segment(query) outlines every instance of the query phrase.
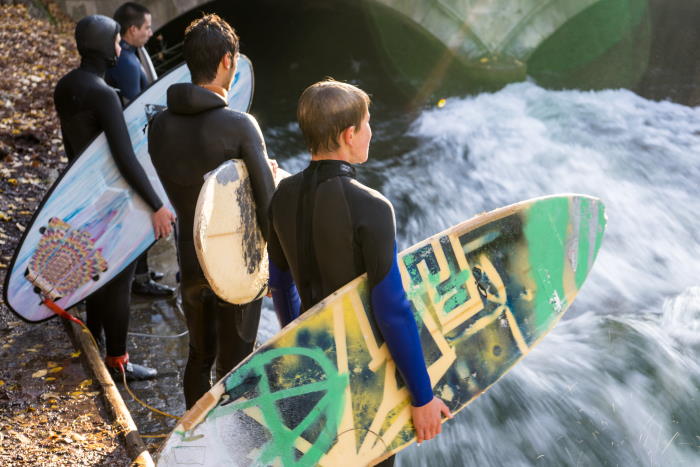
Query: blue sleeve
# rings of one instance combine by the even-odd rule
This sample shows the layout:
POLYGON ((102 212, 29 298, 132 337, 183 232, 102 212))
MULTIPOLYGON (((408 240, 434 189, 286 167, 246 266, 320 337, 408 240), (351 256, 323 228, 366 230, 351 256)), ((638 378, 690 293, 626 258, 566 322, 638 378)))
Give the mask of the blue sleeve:
POLYGON ((433 399, 432 387, 425 363, 417 327, 410 304, 406 296, 402 283, 397 261, 397 249, 394 243, 393 260, 390 270, 378 284, 371 289, 371 303, 374 316, 400 373, 404 380, 412 397, 412 404, 417 407, 423 406, 433 399))
POLYGON ((119 89, 123 97, 130 101, 140 94, 141 90, 141 76, 143 73, 139 62, 135 55, 124 50, 119 58, 115 67, 108 69, 108 82, 119 89))
POLYGON ((269 286, 272 296, 275 310, 281 327, 286 326, 300 315, 301 303, 294 281, 289 270, 283 270, 276 265, 274 261, 270 258, 269 265, 269 286))

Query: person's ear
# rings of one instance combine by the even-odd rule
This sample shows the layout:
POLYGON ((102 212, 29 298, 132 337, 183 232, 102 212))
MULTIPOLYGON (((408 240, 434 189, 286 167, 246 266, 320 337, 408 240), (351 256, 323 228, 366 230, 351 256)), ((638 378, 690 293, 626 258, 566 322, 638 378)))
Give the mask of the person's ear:
POLYGON ((354 125, 346 128, 341 134, 341 138, 345 145, 350 146, 352 145, 353 138, 355 133, 355 127, 354 125))

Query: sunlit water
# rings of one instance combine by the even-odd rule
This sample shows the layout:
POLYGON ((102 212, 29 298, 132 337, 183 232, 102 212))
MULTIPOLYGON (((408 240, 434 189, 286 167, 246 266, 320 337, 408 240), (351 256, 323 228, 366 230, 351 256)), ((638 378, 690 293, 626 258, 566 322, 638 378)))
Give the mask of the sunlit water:
MULTIPOLYGON (((407 127, 404 116, 373 122, 375 133, 369 161, 360 171, 360 179, 383 192, 396 207, 399 245, 403 248, 477 214, 525 199, 554 193, 575 192, 599 196, 607 206, 608 228, 598 260, 570 312, 533 352, 491 389, 456 417, 437 439, 403 451, 398 457, 398 465, 489 465, 494 466, 545 465, 700 466, 700 167, 700 109, 666 102, 651 102, 623 89, 592 92, 545 90, 531 83, 512 84, 497 93, 449 99, 444 107, 424 110, 407 127), (393 144, 403 138, 409 145, 393 144)), ((309 154, 285 155, 299 129, 293 123, 266 131, 270 151, 292 173, 304 168, 309 154)), ((274 335, 279 327, 267 302, 259 336, 262 341, 274 335)))

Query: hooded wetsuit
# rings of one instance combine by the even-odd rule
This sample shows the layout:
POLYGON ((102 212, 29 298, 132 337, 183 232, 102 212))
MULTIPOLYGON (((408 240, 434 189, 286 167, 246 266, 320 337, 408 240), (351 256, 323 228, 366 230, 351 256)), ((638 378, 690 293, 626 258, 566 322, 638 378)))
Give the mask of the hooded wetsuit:
POLYGON ((270 206, 271 230, 268 246, 270 262, 270 286, 279 319, 282 327, 298 316, 300 305, 295 282, 301 296, 301 304, 305 311, 342 286, 366 272, 368 280, 373 315, 412 397, 413 406, 423 406, 433 399, 431 384, 424 361, 416 323, 402 284, 398 266, 393 207, 379 192, 372 190, 356 181, 354 168, 346 162, 335 160, 311 161, 306 170, 282 181, 274 195, 270 206))
POLYGON ((259 322, 261 299, 246 305, 232 305, 221 301, 213 293, 199 265, 193 241, 193 225, 197 200, 205 175, 229 159, 243 159, 249 174, 256 206, 257 219, 264 237, 268 234, 267 208, 275 185, 268 165, 263 137, 255 119, 248 114, 235 111, 227 107, 226 100, 219 95, 198 85, 182 83, 173 85, 168 89, 167 108, 155 117, 149 127, 149 150, 154 165, 178 216, 178 249, 181 277, 181 293, 190 336, 189 354, 184 376, 184 389, 187 408, 191 407, 210 387, 209 374, 215 358, 217 362, 217 375, 219 379, 252 351, 259 322))
MULTIPOLYGON (((76 41, 81 57, 80 67, 73 70, 59 80, 54 93, 54 101, 60 122, 66 154, 70 161, 75 160, 100 132, 104 132, 116 165, 129 184, 154 211, 160 209, 162 203, 150 183, 142 167, 135 157, 124 119, 122 108, 118 95, 103 79, 106 69, 116 62, 115 39, 120 27, 111 19, 97 14, 82 19, 76 26, 76 41)), ((125 355, 130 303, 130 287, 134 269, 134 263, 87 299, 88 327, 98 339, 104 327, 108 357, 125 355)))

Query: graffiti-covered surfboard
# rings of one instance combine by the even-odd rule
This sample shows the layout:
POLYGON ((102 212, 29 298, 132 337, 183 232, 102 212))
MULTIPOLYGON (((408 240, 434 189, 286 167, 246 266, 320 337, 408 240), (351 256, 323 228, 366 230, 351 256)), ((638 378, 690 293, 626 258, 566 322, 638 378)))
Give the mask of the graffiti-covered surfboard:
MULTIPOLYGON (((208 282, 219 298, 233 304, 246 304, 264 296, 267 291, 268 275, 268 261, 266 245, 257 221, 252 186, 244 160, 234 159, 226 162, 207 174, 199 194, 194 217, 193 234, 195 248, 199 263, 208 282)), ((275 177, 275 184, 291 174, 278 168, 275 177)))
MULTIPOLYGON (((410 419, 409 395, 369 311, 366 276, 361 276, 332 294, 281 331, 222 379, 186 413, 164 444, 158 459, 159 466, 202 465, 369 466, 411 444, 416 438, 410 419)), ((604 206, 598 199, 580 195, 563 195, 534 199, 482 214, 425 240, 399 254, 399 269, 415 315, 434 393, 444 400, 453 413, 459 411, 489 388, 551 330, 571 304, 592 267, 603 238, 606 222, 604 206)))
MULTIPOLYGON (((16 250, 7 275, 4 288, 5 301, 12 310, 26 321, 37 322, 54 316, 54 312, 44 305, 39 292, 65 309, 81 301, 105 284, 132 262, 155 241, 151 218, 152 210, 134 191, 122 176, 112 158, 105 135, 100 133, 52 186, 26 229, 23 237, 16 250)), ((157 81, 127 106, 124 116, 135 154, 160 198, 170 207, 169 201, 152 165, 148 152, 146 128, 149 117, 166 106, 166 91, 171 84, 190 81, 190 75, 186 65, 182 64, 157 81)), ((248 58, 241 54, 229 99, 229 107, 247 112, 253 95, 253 77, 252 66, 248 58)))

